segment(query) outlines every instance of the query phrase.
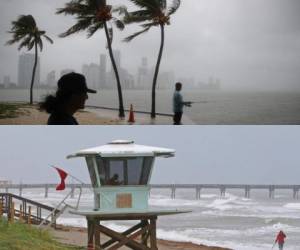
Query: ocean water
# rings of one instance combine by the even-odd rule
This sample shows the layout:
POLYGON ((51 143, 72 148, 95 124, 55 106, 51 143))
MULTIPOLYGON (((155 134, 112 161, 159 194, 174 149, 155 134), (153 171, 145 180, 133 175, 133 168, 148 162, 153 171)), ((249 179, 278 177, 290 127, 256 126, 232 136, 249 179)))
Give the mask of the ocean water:
MULTIPOLYGON (((300 92, 258 92, 224 91, 182 91, 184 99, 190 101, 199 101, 204 103, 195 104, 190 108, 185 108, 184 113, 193 121, 197 124, 300 124, 300 92)), ((151 103, 150 92, 145 90, 124 90, 123 95, 125 108, 129 109, 131 103, 135 110, 150 111, 151 103)), ((86 105, 111 107, 118 108, 118 97, 116 91, 108 90, 101 90, 96 94, 90 94, 86 105)), ((168 113, 172 113, 172 91, 163 91, 157 91, 157 112, 168 113)), ((29 101, 29 90, 9 90, 5 89, 0 91, 0 101, 29 101)), ((34 100, 41 100, 41 98, 52 91, 48 90, 34 90, 34 100)))
MULTIPOLYGON (((195 190, 190 190, 178 189, 176 192, 176 199, 171 199, 169 190, 152 189, 149 201, 150 207, 154 209, 169 209, 192 210, 191 213, 159 217, 157 225, 158 228, 157 233, 158 238, 186 242, 227 247, 237 250, 260 250, 271 249, 277 232, 283 229, 287 236, 285 250, 300 250, 300 200, 292 199, 292 191, 284 190, 276 190, 275 199, 269 199, 267 191, 260 190, 256 191, 251 191, 251 199, 244 198, 243 191, 233 190, 229 190, 226 194, 225 198, 220 198, 219 192, 212 190, 204 190, 201 194, 201 200, 195 200, 195 190)), ((68 191, 67 190, 60 192, 53 190, 49 190, 49 198, 44 198, 44 189, 23 189, 23 196, 49 205, 54 206, 60 202, 68 191)), ((76 216, 66 212, 58 219, 58 223, 68 225, 86 227, 86 221, 84 217, 76 216)), ((81 200, 80 207, 87 208, 93 206, 93 196, 88 189, 84 189, 81 200)), ((104 224, 116 230, 122 231, 128 228, 133 222, 115 221, 117 222, 105 222, 104 224)), ((70 199, 66 202, 74 206, 77 199, 77 193, 74 199, 70 199)))

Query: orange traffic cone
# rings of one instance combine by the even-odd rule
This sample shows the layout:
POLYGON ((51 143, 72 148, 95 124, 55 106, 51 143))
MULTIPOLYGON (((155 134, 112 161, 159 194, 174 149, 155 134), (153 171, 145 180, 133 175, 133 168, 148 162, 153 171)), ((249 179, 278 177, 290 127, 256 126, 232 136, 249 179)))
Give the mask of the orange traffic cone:
POLYGON ((133 109, 133 105, 131 103, 130 108, 129 117, 128 122, 130 123, 134 123, 135 122, 133 109))
POLYGON ((94 250, 95 249, 93 243, 88 243, 88 245, 87 250, 94 250))

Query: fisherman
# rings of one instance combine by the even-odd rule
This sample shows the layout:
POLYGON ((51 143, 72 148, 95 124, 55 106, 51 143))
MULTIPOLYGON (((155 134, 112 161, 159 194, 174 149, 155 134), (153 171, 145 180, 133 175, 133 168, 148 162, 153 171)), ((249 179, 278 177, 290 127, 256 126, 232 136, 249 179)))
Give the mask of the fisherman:
POLYGON ((173 97, 173 109, 174 115, 173 117, 174 125, 180 125, 183 112, 183 107, 186 106, 191 107, 192 102, 185 102, 184 103, 183 98, 180 92, 182 88, 182 83, 178 82, 175 85, 175 91, 173 97))
POLYGON ((78 125, 77 120, 73 116, 79 109, 84 109, 86 100, 88 99, 87 93, 96 93, 96 91, 88 88, 86 82, 84 75, 72 72, 64 75, 59 79, 58 84, 58 88, 55 95, 50 95, 46 96, 44 102, 40 103, 40 109, 45 111, 50 114, 47 124, 50 125, 78 125))
POLYGON ((282 230, 280 230, 276 237, 276 239, 274 245, 277 243, 278 243, 279 250, 283 250, 283 246, 285 241, 286 236, 282 230))

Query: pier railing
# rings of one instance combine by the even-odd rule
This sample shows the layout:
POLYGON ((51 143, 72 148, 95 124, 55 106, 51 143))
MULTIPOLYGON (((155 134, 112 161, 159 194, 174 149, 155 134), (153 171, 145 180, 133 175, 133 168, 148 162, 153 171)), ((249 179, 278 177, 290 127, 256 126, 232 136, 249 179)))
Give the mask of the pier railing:
MULTIPOLYGON (((170 190, 170 195, 172 199, 176 198, 176 190, 181 189, 195 189, 195 198, 200 200, 201 196, 201 191, 205 189, 210 189, 219 190, 221 198, 222 196, 223 198, 228 190, 236 189, 243 190, 245 198, 250 198, 250 194, 252 190, 266 190, 270 199, 275 198, 275 190, 290 190, 291 194, 294 199, 298 199, 299 195, 300 185, 275 185, 243 184, 153 184, 149 186, 152 189, 166 189, 170 190)), ((7 194, 11 189, 15 189, 19 190, 19 196, 22 196, 23 189, 30 189, 39 188, 45 190, 45 198, 48 198, 49 189, 54 189, 58 184, 11 184, 7 185, 0 185, 0 190, 4 189, 7 194)), ((71 189, 71 198, 74 198, 74 192, 76 188, 87 188, 91 189, 93 187, 89 184, 67 184, 67 188, 71 189)))

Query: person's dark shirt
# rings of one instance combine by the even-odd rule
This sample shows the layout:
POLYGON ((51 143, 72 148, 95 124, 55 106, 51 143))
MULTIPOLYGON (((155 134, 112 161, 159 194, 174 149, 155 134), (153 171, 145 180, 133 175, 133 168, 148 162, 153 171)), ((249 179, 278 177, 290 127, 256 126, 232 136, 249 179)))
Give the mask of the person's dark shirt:
POLYGON ((78 125, 78 123, 76 119, 72 116, 68 114, 64 113, 54 112, 49 116, 47 124, 50 125, 78 125))

